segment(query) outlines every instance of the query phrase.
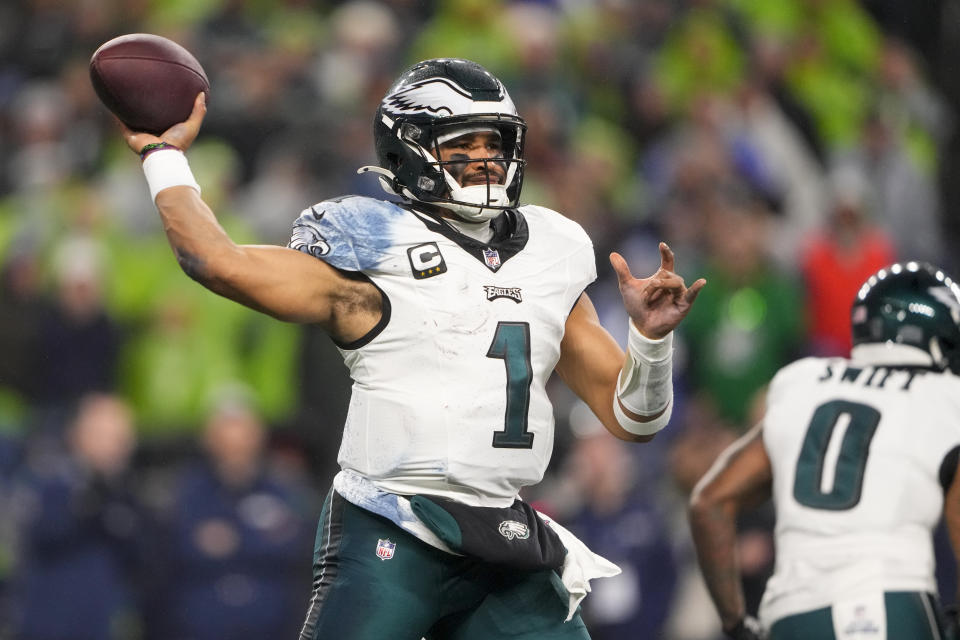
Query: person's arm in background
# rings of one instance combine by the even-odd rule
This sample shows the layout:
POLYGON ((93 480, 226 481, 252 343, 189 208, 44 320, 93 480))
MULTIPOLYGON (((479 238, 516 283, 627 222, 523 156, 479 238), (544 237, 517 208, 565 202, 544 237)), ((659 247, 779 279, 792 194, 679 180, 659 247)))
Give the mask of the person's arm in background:
POLYGON ((689 505, 688 515, 699 564, 709 592, 719 615, 723 630, 729 637, 744 640, 761 637, 759 625, 747 614, 737 554, 737 517, 739 513, 760 504, 770 497, 772 488, 772 469, 762 438, 762 425, 758 425, 723 452, 693 490, 689 505))
POLYGON ((608 431, 620 439, 636 442, 648 442, 667 424, 672 410, 672 331, 686 315, 706 280, 700 279, 687 288, 681 277, 674 272, 674 255, 665 243, 660 243, 661 265, 656 274, 644 279, 634 278, 620 254, 611 254, 611 262, 617 275, 626 310, 631 319, 627 355, 600 322, 596 310, 586 294, 581 296, 567 320, 556 371, 561 378, 591 409, 608 431))

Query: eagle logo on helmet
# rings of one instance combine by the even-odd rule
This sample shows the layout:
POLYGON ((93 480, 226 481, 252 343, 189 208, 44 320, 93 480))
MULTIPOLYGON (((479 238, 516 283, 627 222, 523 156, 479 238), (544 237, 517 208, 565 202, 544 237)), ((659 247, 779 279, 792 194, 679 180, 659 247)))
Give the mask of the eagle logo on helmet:
POLYGON ((383 102, 384 110, 394 114, 411 114, 428 113, 440 116, 449 116, 455 113, 468 113, 472 100, 470 94, 449 80, 442 78, 431 78, 426 80, 403 87, 398 91, 387 96, 383 102))

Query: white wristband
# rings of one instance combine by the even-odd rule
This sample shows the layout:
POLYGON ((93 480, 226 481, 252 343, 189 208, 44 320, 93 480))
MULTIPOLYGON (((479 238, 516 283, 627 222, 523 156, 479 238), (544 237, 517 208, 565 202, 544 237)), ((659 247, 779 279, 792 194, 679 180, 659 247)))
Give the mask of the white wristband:
POLYGON ((628 338, 628 348, 637 357, 647 362, 657 362, 672 357, 673 337, 672 331, 662 338, 658 339, 652 339, 642 335, 631 319, 628 324, 629 325, 628 338))
POLYGON ((643 436, 652 435, 663 429, 668 423, 672 414, 673 405, 671 401, 663 411, 663 413, 650 421, 643 422, 634 420, 625 414, 618 400, 615 396, 613 404, 614 414, 620 426, 626 431, 632 434, 643 436))
POLYGON ((631 320, 629 324, 628 343, 626 359, 618 378, 614 408, 618 421, 625 430, 641 435, 654 433, 665 426, 672 409, 672 358, 673 332, 658 340, 648 339, 639 332, 631 320), (639 416, 650 416, 664 412, 651 422, 641 422, 630 419, 624 412, 623 408, 639 416))
POLYGON ((152 152, 143 160, 142 167, 150 190, 151 200, 155 201, 158 193, 164 189, 176 186, 188 186, 194 188, 199 194, 201 190, 192 173, 184 153, 177 149, 162 149, 152 152))

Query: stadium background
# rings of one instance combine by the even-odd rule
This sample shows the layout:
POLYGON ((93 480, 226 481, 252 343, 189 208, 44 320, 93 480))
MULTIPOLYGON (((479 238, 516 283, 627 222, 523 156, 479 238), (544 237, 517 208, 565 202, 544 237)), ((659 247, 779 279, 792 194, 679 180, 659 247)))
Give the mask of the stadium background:
MULTIPOLYGON (((335 349, 317 329, 279 323, 210 294, 180 272, 164 238, 138 166, 89 86, 87 64, 98 44, 125 32, 157 32, 188 47, 204 65, 212 85, 208 116, 189 158, 207 199, 237 241, 285 244, 293 218, 315 201, 347 193, 379 194, 375 178, 356 176, 356 167, 374 163, 370 121, 377 102, 400 69, 427 57, 456 56, 478 60, 503 80, 529 125, 524 201, 550 206, 581 223, 595 240, 600 278, 589 290, 609 330, 625 337, 626 322, 606 254, 620 250, 638 275, 655 270, 659 238, 672 244, 682 275, 710 281, 678 336, 677 407, 670 429, 650 445, 630 447, 597 433, 596 420, 556 384, 558 435, 554 460, 545 482, 525 495, 624 568, 622 577, 598 582, 585 610, 595 639, 714 640, 719 629, 696 572, 682 510, 690 488, 719 450, 751 425, 762 408, 762 388, 776 368, 803 354, 847 354, 847 314, 857 283, 894 259, 927 259, 956 272, 960 157, 955 116, 960 99, 960 3, 951 0, 905 3, 894 0, 452 0, 447 2, 406 0, 14 0, 0 5, 0 515, 0 638, 221 638, 294 637, 307 602, 313 522, 332 473, 350 385, 335 349), (88 399, 84 425, 120 446, 97 457, 75 435, 77 401, 88 399)), ((769 504, 743 519, 741 545, 750 608, 754 608, 772 559, 769 504)), ((943 559, 943 599, 954 600, 954 564, 943 559)))

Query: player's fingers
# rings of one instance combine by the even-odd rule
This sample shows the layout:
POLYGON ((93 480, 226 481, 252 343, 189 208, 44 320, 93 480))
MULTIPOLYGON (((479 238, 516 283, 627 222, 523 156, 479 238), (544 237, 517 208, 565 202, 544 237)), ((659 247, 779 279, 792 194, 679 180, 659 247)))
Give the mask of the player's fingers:
POLYGON ((136 136, 137 138, 137 133, 133 131, 117 118, 114 116, 114 120, 124 139, 128 146, 135 151, 138 151, 134 147, 136 136))
POLYGON ((120 131, 124 138, 127 139, 135 133, 127 126, 117 117, 113 115, 113 120, 120 131))
POLYGON ((665 242, 660 242, 659 247, 661 258, 661 268, 671 272, 674 271, 674 265, 675 261, 673 252, 665 242))
POLYGON ((633 277, 625 260, 619 253, 612 252, 609 257, 610 262, 617 276, 619 284, 622 284, 633 277))
POLYGON ((706 283, 705 279, 701 278, 696 281, 688 288, 684 298, 688 304, 692 304, 706 283))
POLYGON ((147 133, 133 131, 118 118, 114 115, 114 120, 124 139, 130 149, 139 154, 141 149, 146 145, 152 142, 158 142, 159 138, 147 133))
POLYGON ((684 290, 684 283, 682 277, 672 272, 661 270, 648 280, 648 290, 652 291, 668 290, 675 293, 684 290))
POLYGON ((658 289, 650 290, 648 289, 645 293, 645 303, 648 305, 654 305, 661 298, 665 295, 665 289, 658 289))
MULTIPOLYGON (((195 135, 198 131, 206 113, 205 94, 201 91, 196 97, 191 113, 187 120, 181 124, 185 125, 185 130, 195 135)), ((174 125, 175 128, 180 125, 174 125)))
POLYGON ((198 128, 206 113, 206 94, 201 91, 196 97, 192 111, 187 121, 189 123, 197 124, 198 128))
POLYGON ((195 99, 194 106, 191 114, 186 121, 176 124, 162 134, 162 138, 166 141, 184 150, 190 146, 197 135, 206 112, 205 95, 201 91, 195 99))

